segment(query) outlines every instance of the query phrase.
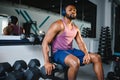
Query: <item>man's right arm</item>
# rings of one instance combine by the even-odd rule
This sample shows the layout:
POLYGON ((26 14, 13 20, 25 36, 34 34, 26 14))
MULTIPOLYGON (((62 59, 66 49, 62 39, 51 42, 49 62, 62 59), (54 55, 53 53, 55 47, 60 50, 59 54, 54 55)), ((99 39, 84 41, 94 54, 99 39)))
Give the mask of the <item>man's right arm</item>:
POLYGON ((44 64, 46 71, 47 74, 50 75, 52 70, 53 68, 54 70, 54 65, 50 63, 49 58, 49 53, 50 49, 49 51, 49 45, 54 38, 56 36, 60 29, 60 27, 58 25, 60 24, 54 23, 52 24, 51 25, 46 34, 43 40, 42 45, 42 50, 44 58, 44 64))

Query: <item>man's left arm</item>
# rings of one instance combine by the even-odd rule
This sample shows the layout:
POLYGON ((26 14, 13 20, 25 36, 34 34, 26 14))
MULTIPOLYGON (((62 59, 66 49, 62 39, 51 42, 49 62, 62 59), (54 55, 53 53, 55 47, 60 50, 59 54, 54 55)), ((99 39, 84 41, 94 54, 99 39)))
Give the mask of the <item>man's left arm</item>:
POLYGON ((86 45, 83 40, 79 29, 78 29, 75 39, 77 43, 80 50, 84 52, 85 56, 83 60, 83 63, 87 64, 88 63, 89 63, 90 58, 86 45))

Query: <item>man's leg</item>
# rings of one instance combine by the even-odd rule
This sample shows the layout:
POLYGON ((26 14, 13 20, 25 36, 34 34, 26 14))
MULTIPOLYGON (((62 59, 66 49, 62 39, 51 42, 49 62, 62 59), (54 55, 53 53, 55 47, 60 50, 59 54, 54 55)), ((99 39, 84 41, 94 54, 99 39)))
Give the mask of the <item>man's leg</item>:
MULTIPOLYGON (((63 50, 59 50, 54 54, 54 58, 53 56, 55 62, 62 64, 64 66, 68 65, 66 66, 70 67, 68 69, 68 80, 76 80, 77 74, 80 66, 80 62, 79 58, 78 58, 70 53, 74 53, 73 52, 72 50, 66 50, 68 51, 63 50)), ((84 56, 84 55, 83 54, 83 56, 84 56)))
POLYGON ((96 74, 98 80, 104 80, 104 73, 101 59, 100 55, 96 54, 94 54, 90 53, 91 62, 93 63, 94 70, 96 74))
POLYGON ((80 66, 80 62, 78 58, 70 54, 65 58, 65 64, 69 66, 68 73, 68 80, 76 80, 77 74, 80 66))

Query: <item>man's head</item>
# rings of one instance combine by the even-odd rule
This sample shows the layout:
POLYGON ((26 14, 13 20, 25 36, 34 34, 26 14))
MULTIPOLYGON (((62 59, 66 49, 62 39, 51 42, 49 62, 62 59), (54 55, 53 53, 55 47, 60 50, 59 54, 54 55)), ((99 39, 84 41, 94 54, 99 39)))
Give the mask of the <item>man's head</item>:
POLYGON ((9 21, 9 23, 11 23, 15 25, 17 24, 18 20, 19 19, 15 16, 10 16, 9 21))
POLYGON ((62 11, 62 15, 68 18, 68 19, 72 19, 71 20, 76 18, 77 12, 77 10, 75 6, 71 4, 72 5, 68 5, 64 7, 62 11))

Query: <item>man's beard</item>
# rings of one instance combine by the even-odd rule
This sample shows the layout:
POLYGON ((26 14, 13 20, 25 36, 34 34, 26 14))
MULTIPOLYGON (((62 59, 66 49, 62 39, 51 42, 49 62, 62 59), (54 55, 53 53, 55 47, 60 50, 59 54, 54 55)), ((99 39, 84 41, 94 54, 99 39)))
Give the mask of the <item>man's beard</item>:
POLYGON ((72 15, 67 15, 66 13, 66 17, 71 20, 76 19, 76 16, 75 16, 71 14, 72 15))

